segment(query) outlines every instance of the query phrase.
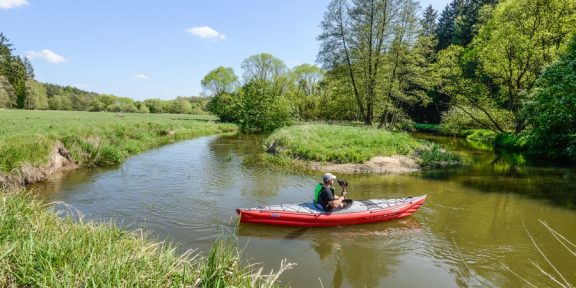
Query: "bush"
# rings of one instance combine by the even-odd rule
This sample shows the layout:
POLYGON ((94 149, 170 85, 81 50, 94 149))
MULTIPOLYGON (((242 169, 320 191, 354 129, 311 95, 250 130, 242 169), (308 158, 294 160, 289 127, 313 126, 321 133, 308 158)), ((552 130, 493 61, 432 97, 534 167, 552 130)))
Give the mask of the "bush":
POLYGON ((520 134, 518 135, 510 133, 501 133, 496 136, 494 145, 497 147, 513 150, 517 150, 521 151, 526 149, 527 139, 527 134, 520 134))
POLYGON ((242 87, 238 93, 228 94, 223 94, 215 97, 208 103, 208 110, 217 115, 223 121, 238 123, 242 130, 252 132, 268 132, 291 123, 293 119, 293 113, 292 108, 289 102, 271 82, 263 80, 253 80, 242 87))
POLYGON ((530 152, 552 158, 568 158, 576 161, 576 47, 576 35, 575 33, 565 53, 560 56, 559 60, 548 67, 536 83, 536 88, 531 96, 532 100, 526 105, 523 113, 526 117, 527 122, 532 129, 528 134, 527 142, 530 152))
POLYGON ((495 141, 496 138, 498 134, 495 132, 490 130, 482 129, 477 129, 473 130, 469 130, 465 131, 470 133, 465 137, 467 141, 478 142, 486 144, 494 145, 495 141))

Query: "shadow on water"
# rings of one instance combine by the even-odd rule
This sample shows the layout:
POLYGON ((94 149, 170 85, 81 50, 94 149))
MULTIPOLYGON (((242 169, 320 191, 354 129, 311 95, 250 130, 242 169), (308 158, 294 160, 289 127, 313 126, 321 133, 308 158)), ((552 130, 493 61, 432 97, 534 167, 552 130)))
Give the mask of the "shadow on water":
POLYGON ((442 145, 447 149, 459 155, 463 161, 463 165, 457 168, 429 170, 421 172, 421 176, 428 179, 445 181, 449 180, 471 188, 477 189, 482 192, 493 193, 513 193, 532 198, 546 200, 555 205, 571 209, 576 209, 576 176, 574 164, 559 162, 545 161, 518 153, 499 149, 495 150, 486 145, 468 142, 464 139, 423 134, 413 134, 418 138, 429 140, 442 145))

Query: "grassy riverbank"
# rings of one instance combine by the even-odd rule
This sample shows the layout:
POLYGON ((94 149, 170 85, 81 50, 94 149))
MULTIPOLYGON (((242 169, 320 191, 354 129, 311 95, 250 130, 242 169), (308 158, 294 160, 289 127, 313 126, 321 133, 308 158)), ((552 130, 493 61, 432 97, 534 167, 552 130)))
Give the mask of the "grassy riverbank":
POLYGON ((63 148, 56 151, 69 160, 73 161, 73 165, 86 167, 112 165, 121 163, 131 155, 175 141, 211 134, 236 131, 237 127, 230 124, 219 124, 209 120, 216 120, 213 116, 202 115, 146 114, 126 114, 97 112, 34 111, 16 110, 0 110, 0 171, 0 188, 7 190, 33 182, 42 180, 49 174, 45 170, 53 166, 51 155, 56 147, 63 148))
POLYGON ((58 170, 65 168, 62 162, 68 162, 69 168, 112 165, 121 163, 131 155, 171 142, 204 135, 236 131, 237 127, 230 124, 216 124, 213 116, 175 115, 157 115, 47 111, 0 110, 0 287, 242 287, 275 287, 277 276, 291 265, 283 265, 278 273, 263 275, 262 271, 242 261, 238 248, 228 240, 216 241, 207 256, 191 253, 180 255, 172 244, 158 243, 136 232, 125 232, 110 224, 97 224, 67 217, 61 218, 51 211, 49 206, 21 192, 13 193, 29 183, 42 180, 58 170))
POLYGON ((309 124, 297 126, 287 127, 277 130, 266 139, 267 147, 276 142, 276 149, 278 153, 274 156, 262 156, 278 164, 293 164, 292 161, 324 162, 338 164, 353 163, 357 164, 366 162, 378 156, 393 156, 400 155, 412 158, 422 166, 442 166, 458 164, 458 157, 442 149, 436 144, 415 139, 406 133, 386 131, 372 128, 318 124, 309 124))
POLYGON ((137 232, 125 232, 110 224, 85 223, 81 220, 76 222, 70 218, 60 219, 56 214, 46 210, 47 206, 22 193, 11 193, 0 196, 0 287, 272 287, 278 275, 290 266, 284 265, 279 272, 264 276, 261 271, 243 262, 234 244, 225 240, 215 242, 207 256, 202 257, 191 252, 181 256, 172 245, 164 243, 153 243, 137 232))

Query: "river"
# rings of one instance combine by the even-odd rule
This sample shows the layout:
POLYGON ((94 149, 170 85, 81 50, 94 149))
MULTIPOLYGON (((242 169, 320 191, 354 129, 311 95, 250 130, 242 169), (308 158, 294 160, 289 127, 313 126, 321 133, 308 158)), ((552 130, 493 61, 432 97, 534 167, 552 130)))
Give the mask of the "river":
POLYGON ((310 229, 237 224, 236 208, 272 204, 307 202, 311 199, 316 182, 320 181, 321 173, 303 173, 251 167, 241 164, 244 158, 260 151, 262 138, 256 136, 237 135, 205 137, 164 146, 132 157, 118 167, 79 170, 57 175, 42 183, 34 185, 30 188, 49 201, 61 201, 80 211, 88 219, 107 222, 112 221, 129 230, 144 228, 155 239, 172 241, 183 251, 190 249, 206 251, 218 236, 235 234, 246 261, 260 263, 266 270, 278 268, 283 258, 298 265, 281 276, 282 283, 297 287, 522 287, 529 286, 515 274, 538 286, 550 286, 554 283, 536 268, 534 263, 562 282, 538 248, 571 284, 576 285, 576 255, 572 255, 540 221, 576 244, 576 168, 526 160, 523 156, 479 149, 460 139, 422 135, 416 135, 439 143, 462 157, 465 165, 458 168, 440 169, 404 175, 336 175, 350 182, 349 197, 355 199, 396 198, 428 194, 428 200, 415 214, 402 220, 355 226, 310 229))

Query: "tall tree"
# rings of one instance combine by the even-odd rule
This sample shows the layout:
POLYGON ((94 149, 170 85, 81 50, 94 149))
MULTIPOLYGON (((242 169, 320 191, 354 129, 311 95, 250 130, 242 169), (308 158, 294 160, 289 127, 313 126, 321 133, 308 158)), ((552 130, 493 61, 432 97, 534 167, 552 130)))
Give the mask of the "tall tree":
POLYGON ((284 62, 270 54, 266 53, 260 53, 249 57, 242 62, 241 67, 243 71, 243 80, 245 84, 255 80, 262 81, 266 81, 272 84, 273 89, 276 89, 278 94, 283 93, 288 84, 288 69, 284 62))
POLYGON ((462 8, 459 12, 455 19, 455 30, 452 39, 452 44, 464 46, 468 45, 478 33, 479 28, 482 23, 481 10, 487 5, 493 6, 497 4, 498 0, 465 0, 462 8))
POLYGON ((442 50, 446 48, 453 43, 453 39, 456 28, 456 17, 457 17, 463 2, 463 0, 454 0, 449 4, 447 5, 441 13, 440 16, 437 27, 437 33, 436 31, 438 42, 437 51, 442 50))
POLYGON ((433 9, 432 5, 430 4, 424 11, 424 12, 420 21, 420 24, 422 28, 422 32, 421 33, 423 36, 436 38, 436 34, 437 28, 438 26, 436 22, 437 18, 437 11, 433 9))
POLYGON ((519 132, 524 128, 520 113, 523 102, 535 83, 543 67, 554 60, 558 51, 567 43, 569 33, 573 32, 576 25, 576 2, 561 0, 515 0, 503 2, 496 6, 491 18, 480 30, 474 41, 474 45, 478 55, 481 68, 500 88, 499 102, 505 103, 505 107, 514 114, 516 126, 514 131, 519 132))
POLYGON ((300 119, 314 119, 318 118, 317 107, 319 107, 321 88, 321 82, 324 81, 324 71, 320 68, 314 65, 307 64, 303 64, 293 68, 291 74, 292 84, 288 94, 288 97, 296 109, 296 111, 300 119))
POLYGON ((0 33, 0 76, 4 76, 11 86, 11 90, 16 98, 16 108, 24 108, 25 104, 25 100, 28 92, 26 83, 28 80, 33 78, 33 69, 27 59, 12 55, 13 48, 8 39, 4 34, 0 33))
POLYGON ((329 3, 328 9, 321 24, 322 31, 318 38, 321 42, 321 47, 317 59, 328 69, 336 69, 341 66, 345 66, 348 75, 359 114, 366 125, 372 125, 377 94, 377 82, 381 75, 381 66, 384 59, 384 54, 390 45, 390 37, 392 33, 392 23, 397 19, 398 7, 401 1, 395 0, 334 0, 329 3))
POLYGON ((238 78, 235 74, 233 68, 228 68, 220 66, 215 69, 210 71, 201 81, 201 85, 205 91, 212 96, 217 96, 234 92, 237 87, 238 83, 238 78))
POLYGON ((427 64, 424 47, 416 46, 418 37, 421 32, 418 19, 416 14, 418 9, 418 3, 411 0, 405 0, 399 8, 398 14, 398 18, 393 25, 394 38, 386 55, 386 59, 384 67, 385 72, 382 81, 382 91, 386 97, 380 100, 382 108, 379 118, 379 127, 385 127, 392 130, 398 122, 403 122, 408 119, 405 109, 409 106, 415 105, 421 102, 428 103, 428 98, 425 91, 430 87, 425 71, 427 64))

